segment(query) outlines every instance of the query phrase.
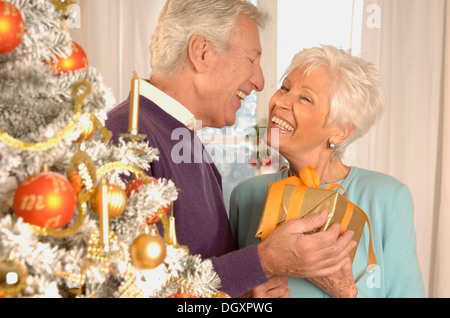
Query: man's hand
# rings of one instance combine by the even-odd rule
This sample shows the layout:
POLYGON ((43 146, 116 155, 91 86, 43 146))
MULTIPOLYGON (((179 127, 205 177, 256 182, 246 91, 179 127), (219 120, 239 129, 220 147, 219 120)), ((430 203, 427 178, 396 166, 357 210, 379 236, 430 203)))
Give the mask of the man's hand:
POLYGON ((322 211, 321 213, 307 218, 292 220, 284 224, 278 228, 264 241, 258 245, 258 251, 263 269, 268 277, 277 276, 286 276, 298 278, 307 278, 328 276, 335 273, 343 268, 345 264, 350 262, 349 252, 356 246, 356 242, 352 241, 353 231, 348 231, 339 236, 340 228, 340 224, 334 224, 326 231, 313 234, 305 234, 319 228, 324 225, 328 217, 327 211, 322 211))

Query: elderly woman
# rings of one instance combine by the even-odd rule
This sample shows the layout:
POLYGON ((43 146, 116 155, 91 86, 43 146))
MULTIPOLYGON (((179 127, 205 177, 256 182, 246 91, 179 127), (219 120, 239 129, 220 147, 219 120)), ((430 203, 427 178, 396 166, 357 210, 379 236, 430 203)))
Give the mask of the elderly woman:
POLYGON ((288 168, 271 175, 259 176, 243 182, 235 188, 231 196, 230 219, 236 242, 240 248, 259 243, 255 236, 265 201, 268 182, 274 182, 293 176, 299 176, 299 172, 308 165, 314 167, 320 178, 322 186, 333 183, 341 185, 346 190, 347 198, 367 213, 371 223, 373 244, 378 266, 364 276, 368 265, 369 228, 365 227, 353 263, 348 263, 341 271, 327 277, 298 279, 289 278, 290 297, 425 297, 425 291, 416 253, 416 240, 413 219, 413 200, 410 192, 404 184, 387 175, 354 167, 346 166, 340 158, 348 145, 365 134, 381 115, 384 109, 384 96, 378 71, 374 65, 330 45, 303 50, 295 56, 279 90, 274 94, 270 102, 267 144, 276 146, 289 163, 288 168))

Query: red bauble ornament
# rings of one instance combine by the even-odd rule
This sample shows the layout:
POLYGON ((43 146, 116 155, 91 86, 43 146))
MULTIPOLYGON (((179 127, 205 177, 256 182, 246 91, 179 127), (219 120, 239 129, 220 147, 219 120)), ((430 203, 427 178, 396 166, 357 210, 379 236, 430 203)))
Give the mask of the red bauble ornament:
MULTIPOLYGON (((127 183, 126 188, 126 193, 128 198, 129 198, 133 191, 138 194, 140 186, 144 185, 144 180, 141 178, 136 178, 138 179, 134 179, 127 183)), ((158 180, 152 177, 147 177, 148 182, 154 183, 158 183, 158 180)))
POLYGON ((43 172, 27 178, 20 184, 15 193, 13 207, 14 211, 16 215, 23 218, 25 222, 45 228, 59 229, 67 225, 75 213, 77 202, 74 188, 66 178, 59 174, 51 172, 43 172))
POLYGON ((132 192, 137 193, 139 192, 139 189, 144 183, 142 179, 135 179, 126 184, 126 194, 128 198, 129 198, 132 193, 132 192))
POLYGON ((162 210, 166 215, 170 207, 170 204, 168 204, 156 210, 149 213, 146 219, 147 224, 150 225, 154 224, 160 221, 160 217, 157 212, 160 210, 162 210))
POLYGON ((188 293, 184 292, 180 292, 178 293, 173 295, 168 298, 172 298, 175 299, 178 298, 199 298, 198 296, 188 293))
POLYGON ((14 50, 22 41, 23 36, 25 31, 25 26, 24 21, 20 12, 15 6, 8 2, 0 1, 0 54, 8 53, 14 50))
MULTIPOLYGON (((142 178, 136 178, 138 179, 134 179, 127 183, 126 188, 126 192, 128 199, 132 193, 139 193, 139 188, 146 183, 144 181, 142 178)), ((157 211, 162 210, 166 215, 170 207, 170 204, 166 204, 166 205, 155 210, 150 212, 146 217, 146 221, 148 225, 151 225, 156 223, 160 221, 160 218, 157 211)), ((147 177, 147 183, 157 183, 160 182, 156 179, 152 177, 147 177)))
POLYGON ((72 44, 72 49, 73 49, 72 53, 69 57, 65 58, 58 58, 58 61, 54 64, 54 68, 59 74, 74 71, 81 69, 88 70, 88 60, 83 48, 73 41, 72 44))

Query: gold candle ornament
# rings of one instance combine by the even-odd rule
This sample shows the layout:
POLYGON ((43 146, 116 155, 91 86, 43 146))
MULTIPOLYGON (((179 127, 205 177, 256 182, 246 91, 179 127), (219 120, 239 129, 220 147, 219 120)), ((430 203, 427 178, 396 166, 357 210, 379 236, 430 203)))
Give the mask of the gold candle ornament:
POLYGON ((147 136, 143 134, 139 134, 138 128, 139 116, 139 108, 140 86, 140 81, 136 72, 135 71, 131 83, 130 97, 129 116, 129 122, 128 133, 120 134, 123 139, 135 142, 143 141, 147 136))
POLYGON ((136 72, 134 72, 134 74, 133 78, 131 82, 130 101, 129 120, 129 133, 132 135, 137 135, 138 133, 139 108, 139 98, 140 84, 138 76, 136 72))
POLYGON ((108 201, 108 185, 105 179, 101 179, 99 187, 97 193, 97 201, 101 207, 99 216, 100 244, 104 249, 105 251, 109 251, 109 224, 108 201))
MULTIPOLYGON (((183 245, 180 245, 178 242, 176 233, 175 220, 173 209, 173 201, 171 204, 171 214, 169 218, 168 219, 168 230, 166 236, 165 235, 166 242, 176 248, 179 248, 184 249, 189 253, 188 247, 183 245)), ((166 228, 165 231, 166 233, 166 228)))

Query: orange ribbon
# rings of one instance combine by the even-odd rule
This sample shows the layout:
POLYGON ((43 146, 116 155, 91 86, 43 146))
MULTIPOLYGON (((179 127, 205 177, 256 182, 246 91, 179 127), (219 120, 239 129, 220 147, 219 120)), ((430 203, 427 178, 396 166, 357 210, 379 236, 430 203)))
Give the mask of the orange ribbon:
MULTIPOLYGON (((319 175, 313 167, 307 165, 300 173, 300 178, 296 177, 290 177, 279 181, 272 184, 270 190, 270 196, 268 194, 263 221, 261 240, 265 240, 276 228, 282 208, 282 200, 286 185, 295 185, 291 198, 297 198, 290 202, 285 220, 287 222, 293 219, 297 219, 302 207, 303 201, 307 188, 321 189, 321 185, 319 175)), ((341 223, 340 236, 346 231, 354 212, 355 208, 359 210, 364 216, 368 225, 370 235, 369 248, 369 265, 366 273, 372 270, 377 264, 372 242, 372 234, 370 222, 366 213, 360 208, 348 200, 347 208, 341 223)), ((344 198, 347 198, 344 188, 337 184, 331 184, 324 187, 324 190, 342 189, 344 198)))

